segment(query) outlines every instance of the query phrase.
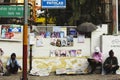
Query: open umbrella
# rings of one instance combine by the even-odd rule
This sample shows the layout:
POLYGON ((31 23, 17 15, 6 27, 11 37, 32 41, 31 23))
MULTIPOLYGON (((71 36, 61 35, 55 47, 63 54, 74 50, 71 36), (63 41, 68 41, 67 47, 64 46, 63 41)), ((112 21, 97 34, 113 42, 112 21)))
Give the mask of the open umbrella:
POLYGON ((87 22, 83 23, 77 26, 77 31, 79 32, 83 32, 88 33, 86 32, 91 32, 97 29, 97 26, 90 22, 87 22))

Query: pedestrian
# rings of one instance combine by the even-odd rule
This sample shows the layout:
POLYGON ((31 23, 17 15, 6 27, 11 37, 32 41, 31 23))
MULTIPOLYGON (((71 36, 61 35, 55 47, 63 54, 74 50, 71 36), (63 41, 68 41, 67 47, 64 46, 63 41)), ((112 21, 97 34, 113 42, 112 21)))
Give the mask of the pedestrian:
POLYGON ((18 71, 19 68, 21 71, 21 67, 18 63, 18 62, 16 58, 16 54, 14 53, 12 53, 10 58, 7 63, 6 68, 8 73, 10 74, 13 73, 11 74, 16 74, 18 71))
POLYGON ((114 56, 114 54, 113 50, 110 50, 109 53, 109 57, 107 57, 103 65, 103 67, 106 75, 107 74, 111 74, 109 73, 116 74, 116 70, 118 70, 119 66, 118 65, 118 61, 117 57, 114 56))
POLYGON ((0 72, 4 73, 3 72, 3 64, 1 58, 1 57, 4 53, 1 47, 0 49, 0 72))
MULTIPOLYGON (((89 74, 95 73, 93 72, 95 71, 97 66, 101 66, 102 67, 102 52, 100 52, 100 48, 98 46, 97 48, 96 46, 95 51, 93 54, 92 58, 89 58, 87 59, 89 63, 90 69, 91 67, 89 74)), ((101 74, 102 70, 101 68, 100 72, 101 74)))

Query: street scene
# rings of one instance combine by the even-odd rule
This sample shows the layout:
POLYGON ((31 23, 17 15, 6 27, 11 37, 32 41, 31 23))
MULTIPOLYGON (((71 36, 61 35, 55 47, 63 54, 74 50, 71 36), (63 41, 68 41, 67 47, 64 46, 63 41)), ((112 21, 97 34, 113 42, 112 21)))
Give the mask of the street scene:
POLYGON ((120 22, 120 0, 1 0, 0 3, 0 80, 9 80, 7 79, 16 80, 120 80, 120 22))

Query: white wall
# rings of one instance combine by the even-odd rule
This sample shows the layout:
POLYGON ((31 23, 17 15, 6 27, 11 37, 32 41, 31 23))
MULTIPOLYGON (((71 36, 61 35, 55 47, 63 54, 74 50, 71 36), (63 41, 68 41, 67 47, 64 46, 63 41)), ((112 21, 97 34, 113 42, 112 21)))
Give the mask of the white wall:
POLYGON ((0 48, 2 48, 4 52, 4 55, 2 56, 8 57, 12 54, 10 53, 16 53, 17 56, 20 57, 22 56, 23 51, 22 47, 23 49, 23 26, 19 25, 11 25, 13 24, 7 26, 13 26, 13 27, 17 26, 21 27, 21 32, 17 33, 18 32, 14 32, 14 37, 10 38, 12 39, 7 39, 1 38, 1 29, 2 25, 0 25, 0 48))
MULTIPOLYGON (((0 48, 2 48, 4 52, 4 53, 1 57, 2 61, 4 64, 5 66, 8 59, 9 59, 12 53, 16 53, 17 58, 19 58, 18 61, 22 68, 22 54, 23 56, 22 52, 23 54, 22 41, 8 41, 0 40, 0 48)), ((5 68, 5 67, 4 66, 4 68, 5 68)))
MULTIPOLYGON (((33 44, 33 50, 32 48, 33 53, 32 51, 34 57, 40 57, 47 56, 48 58, 50 50, 60 49, 64 50, 63 49, 67 50, 74 49, 82 49, 82 53, 84 56, 88 56, 94 51, 94 47, 99 46, 100 46, 100 36, 103 34, 107 34, 107 25, 103 24, 102 27, 98 26, 98 29, 92 32, 92 36, 91 40, 90 38, 85 38, 85 42, 83 43, 78 43, 78 39, 76 38, 74 38, 74 46, 68 47, 58 47, 50 45, 51 39, 52 38, 43 38, 43 47, 37 47, 35 42, 34 46, 33 44)), ((5 41, 0 39, 0 47, 3 48, 4 52, 5 52, 4 56, 8 56, 13 52, 14 52, 18 55, 17 56, 23 57, 22 56, 23 48, 22 50, 23 44, 22 46, 23 42, 21 41, 11 41, 13 40, 9 41, 5 40, 5 41)))
POLYGON ((0 48, 2 48, 4 52, 4 55, 2 55, 8 57, 12 54, 10 53, 16 53, 16 55, 21 57, 22 55, 22 50, 23 52, 22 47, 22 41, 4 41, 0 40, 0 48))
MULTIPOLYGON (((78 39, 76 38, 74 38, 74 45, 70 47, 59 47, 50 45, 51 39, 52 38, 43 38, 43 47, 37 47, 36 45, 36 40, 34 46, 33 44, 32 55, 34 57, 49 57, 50 51, 50 50, 54 50, 58 49, 63 50, 63 49, 67 50, 76 49, 81 49, 82 51, 82 56, 89 56, 91 55, 91 51, 93 52, 95 46, 99 46, 101 45, 100 41, 100 37, 103 33, 107 34, 107 25, 103 25, 102 27, 98 27, 98 29, 96 31, 92 32, 92 36, 91 40, 90 38, 85 38, 85 39, 84 43, 78 43, 78 39)), ((11 40, 4 40, 0 39, 0 46, 4 51, 5 52, 3 56, 5 57, 9 57, 11 54, 11 53, 15 52, 17 55, 17 57, 21 57, 22 59, 23 51, 23 43, 21 39, 21 41, 17 40, 9 41, 11 40)), ((28 55, 29 57, 29 52, 28 55)))
POLYGON ((108 34, 108 25, 107 24, 103 24, 100 26, 101 25, 97 26, 99 28, 97 29, 96 30, 92 32, 91 37, 91 55, 93 53, 96 46, 100 47, 101 49, 101 41, 100 40, 102 35, 104 34, 108 34))
POLYGON ((112 35, 103 35, 102 38, 102 50, 104 54, 103 58, 104 56, 104 59, 110 55, 108 54, 111 49, 114 51, 116 57, 117 56, 119 60, 119 66, 120 64, 120 35, 116 36, 112 35))
POLYGON ((86 38, 84 43, 78 43, 78 42, 77 38, 74 38, 74 45, 69 47, 59 47, 50 45, 51 39, 52 38, 43 38, 43 47, 36 47, 36 44, 33 45, 33 56, 36 57, 44 57, 42 56, 47 57, 48 57, 50 53, 50 50, 57 50, 55 49, 66 50, 77 49, 81 49, 82 51, 82 55, 85 56, 89 56, 90 54, 90 38, 86 38))
MULTIPOLYGON (((114 51, 114 55, 118 58, 119 67, 120 65, 120 35, 115 36, 113 35, 103 35, 102 38, 102 45, 101 43, 102 47, 102 51, 104 55, 103 56, 103 60, 105 60, 109 55, 109 51, 112 49, 114 51)), ((116 72, 119 74, 120 74, 120 69, 116 72)))

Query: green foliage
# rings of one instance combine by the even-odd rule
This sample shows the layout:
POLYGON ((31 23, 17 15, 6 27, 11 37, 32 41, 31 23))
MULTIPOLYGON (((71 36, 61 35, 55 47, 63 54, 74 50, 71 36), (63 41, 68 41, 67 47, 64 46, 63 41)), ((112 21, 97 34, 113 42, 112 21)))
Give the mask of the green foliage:
POLYGON ((76 25, 76 21, 80 19, 79 18, 81 14, 81 10, 80 6, 85 4, 86 0, 70 0, 71 2, 72 8, 71 8, 73 12, 72 16, 69 18, 68 23, 70 25, 76 25))
POLYGON ((79 3, 80 5, 84 5, 86 1, 87 0, 79 0, 79 3))
POLYGON ((73 26, 81 23, 84 22, 88 21, 89 22, 93 22, 94 24, 98 24, 102 21, 102 17, 103 18, 101 13, 97 13, 99 12, 97 9, 97 7, 102 7, 99 5, 101 0, 66 0, 67 4, 66 3, 66 8, 64 9, 50 9, 49 12, 50 16, 55 18, 56 21, 55 22, 56 25, 65 25, 65 24, 73 26))

